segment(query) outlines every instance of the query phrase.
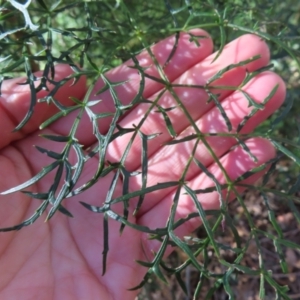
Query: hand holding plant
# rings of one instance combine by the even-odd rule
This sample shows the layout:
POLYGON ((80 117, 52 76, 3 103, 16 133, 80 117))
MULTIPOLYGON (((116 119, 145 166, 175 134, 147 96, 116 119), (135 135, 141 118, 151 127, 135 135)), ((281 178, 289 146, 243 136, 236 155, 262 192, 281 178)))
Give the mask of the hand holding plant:
MULTIPOLYGON (((74 218, 69 218, 59 212, 47 223, 40 217, 33 225, 18 231, 1 233, 0 254, 0 299, 14 299, 22 293, 22 299, 133 299, 138 292, 127 290, 140 284, 147 269, 134 260, 152 262, 160 253, 164 257, 171 253, 173 247, 164 241, 166 237, 175 244, 206 221, 199 211, 217 210, 235 198, 245 187, 228 184, 238 179, 244 184, 252 184, 265 173, 269 161, 275 157, 275 149, 268 140, 258 137, 246 138, 248 134, 280 107, 285 97, 285 85, 279 76, 269 71, 263 71, 269 62, 269 50, 264 41, 253 35, 245 35, 227 44, 216 60, 216 53, 212 54, 213 44, 208 34, 202 30, 195 29, 189 33, 181 33, 175 53, 170 56, 175 40, 174 36, 166 39, 153 46, 150 53, 145 50, 134 59, 106 73, 90 93, 90 98, 82 100, 95 104, 89 108, 95 114, 103 116, 92 123, 89 114, 84 114, 73 135, 84 154, 92 153, 86 161, 74 190, 89 182, 97 171, 100 151, 90 152, 98 144, 94 124, 98 124, 99 136, 109 133, 116 112, 111 85, 123 107, 129 105, 139 92, 141 79, 137 68, 143 68, 146 75, 141 99, 117 119, 120 134, 112 135, 105 153, 105 167, 112 170, 96 180, 90 188, 70 199, 66 199, 58 209, 65 213, 71 212, 74 218), (149 240, 149 233, 160 228, 169 228, 161 237, 163 241, 149 240), (84 209, 80 202, 92 211, 101 212, 100 208, 109 205, 108 214, 96 214, 84 209), (241 176, 262 165, 262 169, 242 181, 241 176), (178 226, 173 225, 196 212, 198 213, 178 226), (120 222, 127 225, 120 235, 120 222), (125 201, 122 197, 131 193, 131 197, 125 201), (138 231, 134 226, 150 230, 138 231), (196 42, 190 42, 191 33, 196 42), (213 188, 210 192, 199 193, 208 189, 213 188), (102 249, 105 260, 101 260, 102 249), (245 140, 239 139, 244 134, 245 140), (108 241, 103 235, 108 235, 108 241)), ((39 125, 53 115, 55 111, 41 103, 37 105, 33 116, 21 131, 12 132, 28 109, 30 94, 29 86, 19 85, 23 79, 6 80, 2 87, 0 115, 1 140, 0 165, 2 176, 0 191, 6 191, 25 182, 54 161, 49 152, 62 153, 64 145, 39 136, 70 136, 76 111, 52 123, 42 131, 37 131, 39 125), (32 145, 39 146, 39 153, 32 145)), ((1 198, 0 227, 10 230, 9 226, 22 223, 41 205, 37 200, 33 200, 25 193, 6 194, 1 198)), ((73 103, 71 99, 83 99, 86 82, 81 78, 75 85, 65 84, 56 95, 57 100, 67 106, 73 103)), ((51 172, 25 190, 31 193, 46 193, 58 174, 51 172)), ((76 148, 70 148, 67 160, 72 167, 79 163, 76 148)), ((70 72, 66 66, 56 66, 56 81, 67 76, 70 72)), ((65 185, 62 176, 55 192, 65 185)), ((44 97, 47 92, 41 91, 39 97, 44 97)))

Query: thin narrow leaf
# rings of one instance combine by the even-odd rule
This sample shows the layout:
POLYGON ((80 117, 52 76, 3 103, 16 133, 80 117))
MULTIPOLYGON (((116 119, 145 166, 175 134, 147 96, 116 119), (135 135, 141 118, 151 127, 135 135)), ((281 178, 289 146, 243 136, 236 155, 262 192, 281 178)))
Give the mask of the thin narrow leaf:
POLYGON ((274 212, 270 207, 268 198, 266 194, 265 193, 261 193, 262 196, 265 204, 268 210, 268 216, 270 221, 280 238, 283 238, 283 233, 280 226, 277 222, 276 217, 274 212))
POLYGON ((47 200, 48 199, 48 195, 50 194, 46 193, 35 193, 28 191, 22 191, 22 193, 26 194, 26 195, 35 199, 43 200, 47 200))
POLYGON ((103 244, 102 261, 102 274, 103 276, 106 272, 106 268, 107 256, 109 249, 109 242, 108 244, 109 234, 108 219, 106 214, 104 214, 103 223, 103 244))
POLYGON ((298 250, 300 249, 300 245, 298 244, 285 239, 277 239, 277 242, 289 248, 298 250))
POLYGON ((147 273, 145 275, 142 281, 137 285, 132 288, 127 289, 130 291, 140 290, 148 281, 152 274, 152 269, 149 269, 147 273))
POLYGON ((0 228, 0 232, 5 232, 10 231, 19 230, 26 226, 28 226, 34 223, 42 214, 46 209, 49 203, 48 201, 43 201, 43 203, 41 205, 35 212, 32 216, 23 222, 17 225, 11 226, 13 227, 0 228))
POLYGON ((232 269, 229 269, 225 274, 223 278, 223 282, 224 288, 228 296, 228 300, 233 300, 234 298, 234 294, 230 286, 230 278, 232 275, 232 269))
POLYGON ((158 109, 158 110, 162 115, 166 125, 168 131, 171 137, 173 137, 173 138, 177 136, 177 135, 176 131, 175 131, 172 123, 167 113, 164 108, 160 107, 162 106, 157 105, 158 109))
MULTIPOLYGON (((146 135, 139 131, 139 134, 141 138, 142 142, 141 162, 142 170, 142 183, 141 190, 143 190, 146 188, 147 184, 148 164, 148 140, 150 140, 158 136, 159 134, 146 135)), ((133 215, 136 215, 141 207, 145 196, 145 194, 141 194, 139 197, 139 199, 136 207, 134 211, 133 215)))
POLYGON ((84 167, 85 162, 84 155, 82 148, 79 144, 75 143, 73 143, 72 146, 75 151, 77 158, 77 162, 75 171, 72 177, 72 180, 70 180, 71 186, 72 184, 71 188, 73 188, 75 186, 79 179, 84 167))
POLYGON ((176 51, 178 47, 178 43, 180 35, 180 34, 179 30, 175 35, 175 39, 174 44, 170 53, 166 61, 163 66, 163 69, 169 64, 172 58, 176 52, 176 51))
POLYGON ((264 285, 265 285, 264 275, 262 272, 260 275, 260 284, 259 293, 259 297, 261 300, 265 299, 265 289, 264 285))
MULTIPOLYGON (((249 59, 233 64, 231 64, 225 67, 219 71, 212 77, 208 80, 206 84, 207 86, 211 84, 212 82, 217 80, 218 79, 222 78, 225 73, 229 71, 238 67, 244 66, 254 61, 259 59, 261 56, 259 55, 257 55, 249 59)), ((212 85, 211 87, 213 87, 212 85)))
MULTIPOLYGON (((128 194, 129 190, 129 179, 131 175, 129 171, 128 171, 123 167, 121 167, 121 171, 123 179, 122 194, 123 195, 124 195, 128 194)), ((123 206, 124 204, 123 215, 124 219, 127 220, 129 215, 129 209, 128 211, 129 206, 128 201, 124 201, 123 206)), ((122 233, 125 227, 125 223, 122 222, 120 229, 120 233, 122 233)))
POLYGON ((271 125, 271 129, 275 129, 273 128, 280 123, 287 115, 290 111, 293 106, 294 102, 294 101, 293 97, 286 97, 285 101, 285 105, 286 104, 284 108, 281 112, 276 118, 276 119, 272 121, 271 125))
POLYGON ((279 143, 274 140, 271 140, 271 142, 276 148, 287 156, 292 160, 299 166, 300 166, 300 158, 294 154, 289 150, 279 143))
POLYGON ((212 62, 212 63, 216 61, 221 54, 225 46, 226 42, 226 33, 224 25, 224 22, 226 18, 225 16, 226 16, 227 7, 225 7, 224 12, 224 20, 221 16, 221 15, 217 9, 214 9, 215 12, 218 18, 219 27, 220 31, 220 44, 219 49, 217 53, 212 62))
MULTIPOLYGON (((290 209, 290 210, 293 214, 299 225, 300 223, 300 213, 293 200, 289 197, 288 198, 288 205, 290 209)), ((296 192, 294 191, 297 190, 298 190, 298 186, 300 183, 300 173, 299 175, 296 182, 291 188, 288 194, 290 195, 296 192)))
POLYGON ((199 299, 200 295, 200 293, 202 290, 204 282, 204 276, 202 272, 200 275, 200 278, 195 289, 194 293, 193 300, 195 300, 199 299))
POLYGON ((188 294, 187 288, 186 285, 183 280, 180 273, 176 272, 175 275, 175 279, 176 277, 177 282, 186 295, 188 294))
POLYGON ((51 164, 43 168, 41 172, 40 172, 36 175, 27 181, 19 185, 0 193, 1 195, 5 195, 19 191, 28 187, 32 185, 38 181, 53 170, 59 165, 62 163, 60 161, 56 161, 51 164))
MULTIPOLYGON (((237 229, 230 215, 227 211, 223 211, 222 213, 224 214, 226 222, 226 224, 230 229, 233 234, 234 238, 234 240, 236 243, 238 248, 242 248, 241 242, 241 238, 240 237, 237 229)), ((206 215, 208 215, 207 211, 206 210, 206 215)))
POLYGON ((66 110, 60 111, 42 123, 39 127, 39 129, 43 129, 47 127, 54 122, 62 117, 63 117, 76 110, 80 108, 79 107, 78 105, 67 108, 66 110))
POLYGON ((184 188, 188 194, 189 194, 193 201, 196 207, 202 222, 204 226, 208 236, 217 256, 219 257, 220 255, 219 250, 214 239, 212 230, 211 229, 207 221, 205 212, 202 207, 202 206, 193 190, 192 190, 186 185, 184 185, 184 188))
MULTIPOLYGON (((250 113, 246 116, 243 119, 240 123, 237 128, 237 132, 240 132, 241 130, 249 119, 256 114, 256 112, 260 109, 256 107, 254 107, 250 113)), ((264 107, 267 102, 273 97, 277 90, 279 86, 278 83, 271 91, 267 97, 266 97, 262 103, 264 107)), ((245 92, 244 93, 243 91, 244 95, 246 95, 245 92)))
POLYGON ((163 144, 166 145, 172 145, 188 141, 193 140, 198 138, 200 137, 196 134, 193 134, 189 135, 185 137, 184 138, 171 140, 163 144))
POLYGON ((223 205, 223 199, 222 190, 221 186, 219 182, 214 175, 210 172, 208 170, 199 160, 194 157, 194 159, 193 159, 195 163, 201 170, 201 171, 205 173, 207 177, 209 177, 214 183, 216 187, 216 191, 218 192, 219 198, 220 207, 224 206, 223 205))
POLYGON ((59 211, 60 212, 68 217, 74 218, 73 217, 73 216, 64 206, 60 205, 58 209, 59 211))
POLYGON ((148 268, 152 268, 153 267, 153 263, 151 262, 147 262, 139 260, 136 260, 136 262, 140 265, 148 268))
POLYGON ((100 72, 99 68, 98 67, 92 60, 88 54, 89 53, 84 52, 85 56, 87 59, 89 63, 96 72, 100 72))
POLYGON ((36 146, 35 144, 35 148, 40 152, 44 154, 45 153, 46 153, 48 157, 58 160, 62 159, 63 155, 62 153, 57 153, 53 151, 45 149, 39 146, 36 146))
POLYGON ((248 103, 248 107, 252 106, 256 108, 258 110, 262 110, 264 107, 264 105, 256 102, 255 101, 246 91, 242 90, 240 90, 240 91, 244 96, 247 99, 248 103))
POLYGON ((285 254, 284 254, 281 246, 277 239, 276 238, 273 242, 275 249, 277 255, 279 256, 281 269, 283 273, 287 274, 288 272, 288 267, 287 263, 285 259, 285 254))
POLYGON ((229 133, 232 129, 232 125, 231 122, 228 117, 223 107, 218 99, 218 97, 207 89, 206 90, 207 93, 209 97, 208 103, 211 100, 209 99, 213 100, 214 103, 219 110, 227 126, 229 133))
POLYGON ((49 140, 57 142, 69 142, 71 138, 69 137, 71 136, 61 136, 55 135, 41 134, 40 136, 49 140))
POLYGON ((21 121, 15 128, 13 131, 15 132, 19 130, 24 127, 24 126, 30 119, 33 114, 34 108, 37 102, 37 97, 34 82, 36 79, 31 70, 31 67, 29 61, 27 57, 25 57, 24 60, 25 69, 28 80, 28 82, 30 90, 30 104, 28 110, 25 115, 23 119, 21 121))
POLYGON ((152 268, 153 272, 160 280, 166 284, 167 284, 167 281, 164 276, 159 267, 159 265, 155 264, 152 268))
POLYGON ((121 196, 116 198, 111 201, 111 204, 116 204, 116 203, 125 201, 130 199, 141 195, 144 194, 150 193, 154 191, 159 190, 166 188, 178 186, 179 183, 176 181, 168 181, 170 182, 158 183, 156 185, 150 186, 146 188, 143 190, 138 190, 130 193, 126 195, 121 196))
POLYGON ((258 161, 257 157, 252 153, 246 143, 237 136, 234 138, 236 139, 238 143, 242 148, 249 156, 253 161, 253 162, 257 163, 258 161))

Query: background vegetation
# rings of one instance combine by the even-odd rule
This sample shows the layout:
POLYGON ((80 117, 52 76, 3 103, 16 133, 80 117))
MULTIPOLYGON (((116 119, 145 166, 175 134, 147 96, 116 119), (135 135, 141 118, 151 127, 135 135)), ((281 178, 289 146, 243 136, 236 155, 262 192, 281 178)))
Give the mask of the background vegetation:
MULTIPOLYGON (((289 0, 285 1, 273 0, 228 1, 166 0, 140 1, 136 0, 78 1, 63 0, 59 1, 42 0, 30 1, 12 1, 1 1, 0 12, 0 84, 7 78, 25 75, 32 92, 32 109, 36 102, 36 94, 50 78, 46 75, 38 87, 34 87, 34 72, 40 69, 46 74, 59 62, 71 65, 75 72, 73 78, 87 75, 90 86, 109 69, 122 63, 153 43, 171 34, 197 27, 205 29, 212 35, 216 50, 220 51, 227 42, 247 32, 255 33, 267 41, 270 46, 273 69, 281 75, 287 84, 288 90, 286 102, 279 112, 259 127, 255 133, 273 140, 278 150, 278 158, 273 162, 272 167, 263 180, 227 208, 218 212, 211 212, 212 218, 184 243, 178 245, 180 249, 173 254, 167 262, 163 262, 159 257, 155 263, 163 273, 155 273, 161 280, 151 276, 145 277, 145 286, 139 299, 249 299, 300 299, 300 254, 299 169, 300 161, 299 148, 300 82, 299 78, 300 36, 300 2, 289 0), (223 232, 220 223, 224 216, 229 229, 223 232), (196 258, 204 268, 201 272, 192 262, 196 258), (163 281, 169 281, 169 286, 164 285, 163 281)), ((63 113, 57 117, 68 113, 69 109, 55 102, 55 91, 43 100, 56 105, 63 113)), ((98 174, 87 184, 87 188, 106 172, 114 171, 105 169, 100 158, 98 174)), ((79 189, 66 191, 60 200, 60 205, 70 193, 84 192, 79 189)), ((99 143, 104 141, 108 144, 112 138, 98 134, 99 143)), ((30 110, 17 129, 21 128, 31 116, 30 110)), ((154 264, 148 266, 150 276, 154 273, 154 264)), ((74 141, 66 140, 72 147, 76 147, 74 141)), ((62 208, 57 205, 51 213, 62 208)), ((18 229, 30 223, 19 224, 18 229)), ((113 91, 113 84, 106 87, 113 91)), ((56 84, 58 89, 64 81, 56 84)), ((98 152, 99 148, 89 154, 98 152)), ((86 107, 78 106, 79 110, 86 107)))

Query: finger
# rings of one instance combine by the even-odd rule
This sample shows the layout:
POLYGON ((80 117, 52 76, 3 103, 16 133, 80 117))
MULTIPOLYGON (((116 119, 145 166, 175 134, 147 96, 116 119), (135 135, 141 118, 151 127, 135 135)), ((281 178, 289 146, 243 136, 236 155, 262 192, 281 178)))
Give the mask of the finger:
MULTIPOLYGON (((193 71, 189 71, 191 76, 195 81, 198 78, 203 78, 200 80, 205 81, 215 74, 221 67, 239 61, 247 59, 251 56, 261 53, 261 57, 260 61, 251 63, 248 67, 249 70, 253 70, 267 63, 269 56, 267 45, 255 36, 251 35, 247 35, 235 41, 227 46, 223 53, 224 56, 219 57, 220 61, 211 64, 211 61, 214 57, 214 55, 206 59, 200 65, 197 65, 197 74, 193 75, 193 71), (244 54, 244 52, 238 50, 243 49, 243 44, 251 43, 253 46, 251 51, 244 54), (229 56, 233 60, 231 61, 227 60, 229 56), (215 64, 217 65, 217 69, 213 69, 215 64), (205 78, 206 74, 208 74, 209 78, 205 78)), ((17 145, 21 152, 25 155, 27 160, 32 164, 32 169, 35 173, 40 171, 45 162, 43 159, 39 160, 36 159, 37 151, 30 145, 36 144, 47 149, 56 150, 49 141, 39 140, 34 137, 21 142, 17 145), (25 151, 21 149, 27 149, 25 151)), ((109 148, 107 158, 111 161, 118 161, 128 142, 125 135, 123 140, 123 137, 119 137, 109 148)), ((140 164, 140 160, 136 158, 141 156, 141 148, 140 141, 134 141, 127 163, 127 164, 131 169, 138 168, 140 164)), ((148 154, 149 156, 160 147, 163 141, 160 136, 158 138, 148 141, 148 154)), ((62 119, 59 123, 50 129, 52 130, 55 128, 54 132, 61 132, 61 130, 64 126, 62 122, 66 119, 62 119)), ((196 111, 193 106, 199 108, 200 113, 203 113, 205 105, 197 104, 194 103, 190 108, 191 112, 196 111)), ((237 76, 231 76, 234 74, 232 73, 226 75, 222 80, 227 78, 227 81, 236 80, 243 80, 237 76)), ((174 125, 184 122, 179 116, 173 115, 174 125), (176 121, 176 118, 180 120, 180 122, 176 121)), ((127 116, 121 123, 121 126, 127 127, 132 125, 129 120, 127 125, 125 122, 127 120, 127 116)), ((163 122, 161 122, 162 127, 161 127, 160 132, 166 129, 163 122)), ((84 130, 80 135, 90 136, 84 130)), ((237 72, 245 73, 245 69, 239 69, 237 72)), ((158 124, 151 124, 149 131, 158 124)), ((155 129, 150 133, 157 132, 155 129)), ((204 104, 207 98, 203 100, 204 104)), ((194 99, 195 101, 199 101, 199 99, 194 99)), ((166 137, 169 135, 165 134, 163 135, 166 137)), ((227 95, 223 92, 224 97, 227 95)), ((146 204, 144 209, 147 209, 146 204)), ((69 133, 64 132, 65 135, 69 133)))
MULTIPOLYGON (((201 85, 205 85, 207 81, 219 71, 229 65, 246 60, 256 55, 261 55, 260 59, 252 62, 243 67, 236 68, 224 74, 222 78, 214 82, 214 85, 231 86, 236 86, 240 85, 246 74, 246 70, 251 71, 258 69, 267 64, 269 59, 269 51, 266 43, 256 36, 252 35, 245 35, 227 45, 217 61, 213 62, 216 54, 210 56, 184 73, 175 83, 201 85), (247 47, 250 43, 253 47, 247 47)), ((175 91, 193 120, 197 120, 215 105, 211 102, 207 104, 208 96, 204 89, 186 88, 174 88, 175 91)), ((171 139, 162 115, 152 110, 141 127, 140 131, 147 135, 157 133, 161 133, 158 137, 148 141, 148 156, 152 155, 165 142, 171 139)), ((189 126, 190 122, 181 108, 174 99, 169 92, 165 92, 159 101, 158 104, 165 108, 176 107, 168 112, 168 116, 176 133, 179 133, 189 126)), ((112 142, 108 152, 107 159, 114 162, 119 161, 133 134, 126 134, 112 142)), ((124 128, 131 128, 135 123, 136 127, 144 117, 149 108, 149 104, 141 104, 129 114, 120 122, 120 126, 124 128)), ((140 163, 135 157, 141 157, 141 141, 136 138, 131 147, 130 152, 126 159, 125 166, 130 170, 136 169, 140 163)), ((219 95, 220 102, 232 92, 228 90, 215 90, 214 93, 219 95)))
MULTIPOLYGON (((212 53, 213 48, 213 44, 211 39, 207 32, 201 29, 194 29, 186 33, 180 33, 177 47, 175 52, 167 66, 163 67, 170 55, 176 42, 175 36, 168 37, 151 47, 151 51, 166 76, 171 82, 191 67, 205 58, 212 53), (199 45, 198 47, 195 42, 191 42, 191 34, 195 35, 199 45)), ((137 70, 131 67, 135 65, 131 59, 120 66, 108 71, 104 76, 112 82, 125 82, 115 87, 114 90, 120 101, 123 105, 129 104, 135 97, 139 93, 141 77, 137 70)), ((114 102, 108 90, 98 95, 94 95, 105 86, 103 80, 99 80, 96 85, 93 91, 91 100, 97 99, 102 101, 92 109, 96 113, 111 112, 115 112, 114 102)), ((84 115, 77 132, 77 137, 82 144, 89 145, 95 142, 91 123, 87 115, 84 115)), ((136 57, 141 67, 145 68, 145 73, 154 77, 160 78, 159 72, 148 52, 145 50, 136 57)), ((73 114, 56 122, 51 128, 58 133, 63 135, 68 134, 73 121, 76 115, 76 111, 73 114)), ((159 90, 162 86, 161 84, 146 77, 143 94, 146 99, 159 90)), ((106 118, 99 121, 100 132, 105 133, 110 126, 111 118, 106 118)))
MULTIPOLYGON (((2 94, 0 98, 0 124, 1 132, 0 149, 4 147, 13 141, 20 139, 29 133, 35 131, 41 123, 52 115, 57 112, 58 109, 53 105, 49 105, 45 103, 37 103, 34 109, 34 114, 27 124, 20 130, 16 132, 12 132, 15 128, 22 120, 29 109, 30 103, 31 92, 28 85, 19 85, 26 81, 25 77, 8 80, 5 80, 1 89, 2 94)), ((74 103, 68 98, 72 96, 80 98, 84 95, 85 89, 85 80, 82 76, 75 85, 72 85, 72 81, 69 81, 59 89, 55 96, 58 101, 67 106, 68 106, 74 103)), ((65 78, 72 73, 71 69, 65 65, 57 65, 55 68, 55 81, 59 81, 65 78)), ((48 94, 48 91, 42 90, 36 94, 39 100, 48 94)), ((38 72, 34 74, 37 78, 42 75, 42 72, 38 72)), ((53 89, 54 85, 48 84, 49 90, 53 89)))
MULTIPOLYGON (((188 141, 177 144, 161 147, 148 161, 147 185, 152 186, 159 182, 172 181, 177 181, 181 178, 183 171, 187 165, 196 142, 196 138, 188 141)), ((275 86, 279 85, 276 92, 262 110, 258 110, 247 122, 240 133, 248 133, 252 131, 279 108, 282 104, 285 98, 285 85, 281 78, 276 74, 271 72, 264 72, 252 79, 243 89, 256 103, 260 104, 269 96, 275 86)), ((200 132, 214 134, 228 133, 232 134, 236 133, 239 125, 251 112, 254 108, 249 106, 249 102, 241 91, 236 91, 221 102, 225 112, 232 124, 232 130, 229 132, 225 121, 218 108, 214 107, 195 123, 200 132)), ((201 162, 204 166, 208 166, 215 161, 210 153, 211 150, 219 158, 237 143, 236 139, 232 137, 218 135, 205 137, 205 139, 211 149, 210 152, 203 142, 199 141, 195 154, 195 158, 201 162)), ((139 213, 144 214, 169 193, 174 188, 168 188, 145 195, 144 201, 139 213)), ((195 176, 199 176, 200 171, 196 164, 191 164, 186 174, 185 180, 189 180, 195 176)), ((132 191, 140 189, 142 185, 142 176, 134 176, 130 182, 130 187, 132 191)), ((194 127, 190 126, 176 138, 179 140, 196 133, 194 127)))
MULTIPOLYGON (((226 171, 230 179, 233 181, 246 172, 266 162, 275 157, 276 153, 274 148, 270 142, 261 138, 248 139, 246 143, 250 150, 258 159, 256 164, 245 150, 238 146, 219 160, 226 171)), ((175 192, 172 192, 162 200, 154 207, 138 219, 138 224, 152 228, 151 229, 165 227, 170 213, 170 209, 174 200, 175 192)), ((193 212, 197 212, 196 206, 190 197, 186 193, 182 188, 179 201, 176 211, 175 221, 186 217, 193 212)), ((198 194, 198 200, 201 204, 204 210, 212 210, 219 209, 220 205, 220 198, 217 192, 198 194)), ((201 174, 188 182, 188 186, 193 190, 204 189, 215 186, 214 182, 204 173, 201 174)), ((176 235, 180 238, 193 232, 196 228, 200 226, 201 222, 200 218, 195 218, 188 221, 175 230, 176 235)), ((226 183, 224 175, 218 165, 215 163, 208 168, 209 172, 213 174, 220 184, 226 183)), ((159 246, 158 241, 149 241, 147 235, 144 235, 144 244, 148 250, 149 256, 152 250, 157 251, 159 246)), ((252 184, 267 171, 263 170, 241 182, 247 184, 252 184)), ((237 196, 231 191, 228 201, 232 201, 237 196)), ((236 190, 240 193, 246 189, 236 186, 236 190)), ((222 190, 223 199, 226 199, 227 190, 222 190)), ((170 248, 168 253, 172 252, 170 248)))
MULTIPOLYGON (((44 148, 53 150, 54 151, 58 149, 53 149, 53 145, 48 141, 42 141, 44 140, 38 141, 37 137, 33 137, 24 141, 20 142, 17 146, 20 150, 26 157, 27 161, 29 161, 32 165, 32 169, 35 173, 41 170, 45 163, 45 160, 42 159, 40 160, 37 159, 37 153, 35 149, 30 146, 33 144, 37 144, 44 148)), ((266 45, 259 40, 259 44, 257 44, 261 46, 257 47, 263 52, 262 50, 268 51, 266 45)), ((139 160, 138 160, 135 155, 134 159, 139 165, 139 160)), ((262 59, 266 60, 266 56, 262 56, 262 59)), ((241 57, 237 57, 238 60, 242 59, 241 57)), ((236 44, 232 49, 236 49, 236 44)), ((252 66, 248 66, 252 68, 256 67, 252 65, 252 66)), ((251 39, 253 36, 250 35, 249 38, 251 39)), ((239 44, 238 40, 235 42, 239 44)), ((140 144, 139 143, 138 148, 140 148, 140 144)), ((123 147, 121 143, 120 147, 123 147)), ((158 146, 160 146, 159 144, 158 142, 158 146)), ((217 66, 220 67, 220 65, 217 66)), ((207 61, 206 64, 208 63, 207 61)))
MULTIPOLYGON (((164 67, 171 53, 176 42, 175 35, 169 37, 163 40, 151 47, 151 51, 169 81, 173 81, 192 66, 201 61, 211 53, 213 49, 213 43, 208 33, 201 29, 193 29, 187 33, 181 32, 179 38, 177 47, 175 52, 168 64, 164 67), (191 41, 191 34, 195 36, 199 44, 191 41)), ((115 90, 122 104, 126 105, 133 99, 139 90, 140 80, 140 76, 137 71, 131 68, 134 64, 131 59, 120 66, 115 68, 107 73, 106 76, 111 82, 126 82, 122 85, 117 86, 115 90)), ((153 77, 161 78, 159 71, 148 52, 145 50, 136 57, 140 67, 146 69, 145 73, 153 77)), ((163 87, 164 85, 145 77, 145 88, 142 96, 147 98, 163 87)), ((102 103, 106 110, 111 111, 115 111, 115 105, 108 90, 101 94, 102 103)), ((94 91, 98 91, 105 86, 101 79, 96 85, 94 91)), ((99 99, 98 95, 93 97, 99 99)))

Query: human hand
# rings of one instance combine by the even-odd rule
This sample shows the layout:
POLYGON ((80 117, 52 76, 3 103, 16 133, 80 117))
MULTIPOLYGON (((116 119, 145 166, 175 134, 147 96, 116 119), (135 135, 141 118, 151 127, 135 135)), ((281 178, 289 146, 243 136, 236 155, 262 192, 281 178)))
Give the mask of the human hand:
MULTIPOLYGON (((0 299, 30 299, 133 299, 137 292, 127 290, 137 285, 144 276, 145 270, 134 260, 151 260, 159 245, 156 241, 147 239, 147 235, 126 227, 123 233, 119 235, 120 223, 109 219, 109 249, 106 274, 102 277, 103 216, 83 209, 80 200, 99 207, 104 201, 113 176, 109 174, 91 188, 74 198, 64 201, 64 206, 74 214, 74 219, 58 214, 45 224, 41 218, 32 225, 16 232, 1 233, 0 254, 0 265, 2 272, 0 280, 0 299)), ((27 180, 52 161, 35 150, 32 144, 59 152, 60 147, 48 140, 40 138, 37 129, 40 123, 55 112, 39 103, 32 120, 19 132, 11 132, 27 111, 30 92, 27 86, 17 86, 22 80, 14 79, 3 84, 0 114, 1 141, 0 164, 1 175, 0 191, 4 191, 27 180)), ((246 69, 251 72, 267 65, 269 60, 269 52, 265 43, 257 36, 245 35, 227 45, 219 58, 213 62, 212 43, 210 38, 200 40, 201 47, 189 42, 189 35, 182 34, 175 55, 164 70, 169 80, 180 84, 203 85, 221 69, 231 64, 240 62, 259 54, 262 58, 227 72, 223 77, 214 82, 215 86, 239 86, 245 76, 246 69)), ((141 129, 144 134, 162 133, 148 142, 149 165, 148 170, 148 186, 159 182, 178 181, 186 165, 195 142, 191 141, 170 146, 163 146, 170 138, 160 114, 150 113, 141 129)), ((245 143, 258 160, 256 164, 241 147, 230 150, 237 141, 233 138, 217 136, 206 139, 232 180, 249 170, 264 163, 275 156, 275 150, 269 142, 261 138, 252 138, 245 143)), ((242 89, 260 104, 269 94, 275 85, 279 85, 277 90, 263 110, 258 111, 245 125, 241 132, 250 132, 281 105, 285 96, 285 86, 279 76, 269 71, 257 75, 242 89)), ((200 130, 205 133, 229 132, 218 109, 211 104, 205 104, 208 98, 204 90, 180 87, 174 88, 200 130)), ((137 215, 133 215, 138 199, 129 202, 129 222, 153 228, 165 227, 176 187, 157 191, 145 196, 144 202, 137 215)), ((1 196, 0 228, 11 226, 19 223, 30 216, 39 204, 22 193, 1 196)), ((140 79, 136 69, 128 68, 133 62, 128 62, 108 72, 107 77, 114 82, 129 80, 116 88, 123 104, 128 104, 137 92, 140 79)), ((233 126, 232 133, 251 110, 245 97, 239 91, 221 90, 216 92, 222 101, 222 105, 233 126)), ((199 189, 215 185, 196 165, 191 164, 185 179, 190 189, 199 189)), ((223 174, 204 145, 200 143, 194 156, 221 182, 225 182, 223 174)), ((179 139, 194 132, 179 107, 168 112, 179 139)), ((75 86, 64 86, 56 97, 65 104, 71 104, 69 96, 83 98, 86 84, 82 78, 75 86)), ((85 148, 91 146, 96 142, 88 117, 82 119, 76 137, 85 148)), ((127 134, 113 141, 109 147, 106 159, 112 162, 118 162, 131 136, 127 134)), ((125 129, 139 123, 150 104, 139 104, 118 123, 125 129)), ((128 171, 140 170, 141 145, 140 140, 136 139, 124 164, 128 171)), ((71 114, 48 127, 43 132, 49 134, 68 135, 75 116, 71 114)), ((155 45, 152 50, 161 65, 166 61, 175 39, 171 37, 155 45)), ((181 218, 196 210, 188 195, 180 195, 176 218, 181 218)), ((198 196, 204 209, 216 209, 220 206, 217 192, 198 196)), ((147 78, 144 93, 145 99, 153 99, 163 85, 147 78)), ((114 105, 107 90, 99 97, 103 100, 96 107, 97 112, 114 111, 114 105)), ((201 224, 200 219, 194 218, 175 231, 179 237, 189 234, 201 224)), ((81 179, 82 183, 91 178, 97 167, 97 157, 88 160, 81 179)), ((146 72, 153 76, 159 77, 157 72, 148 55, 144 52, 137 57, 142 66, 149 66, 146 72)), ((32 191, 47 191, 54 180, 50 174, 31 187, 32 191)), ((158 104, 165 107, 176 106, 169 92, 165 92, 158 104)), ((130 178, 130 192, 141 188, 141 176, 130 178)), ((57 78, 64 78, 70 72, 66 67, 60 66, 56 68, 57 78)), ((99 126, 103 132, 109 130, 109 118, 102 119, 99 126)), ((256 181, 265 171, 261 171, 244 181, 250 184, 256 181)), ((122 195, 122 184, 119 179, 114 196, 122 195)), ((114 205, 114 212, 122 214, 123 204, 114 205)), ((195 35, 209 35, 201 30, 194 30, 195 35)), ((99 82, 95 92, 104 84, 99 82)), ((40 98, 47 92, 41 92, 40 98)))

